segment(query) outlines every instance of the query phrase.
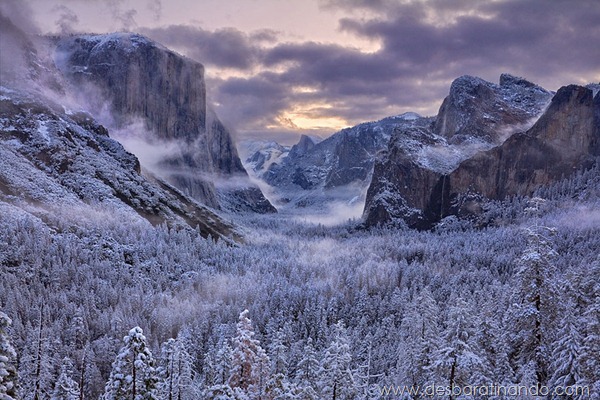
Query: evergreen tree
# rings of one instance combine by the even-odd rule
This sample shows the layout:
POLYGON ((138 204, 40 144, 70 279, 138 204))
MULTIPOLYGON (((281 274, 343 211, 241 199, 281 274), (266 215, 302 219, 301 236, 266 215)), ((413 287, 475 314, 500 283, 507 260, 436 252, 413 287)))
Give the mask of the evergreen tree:
POLYGON ((250 385, 254 383, 252 374, 256 359, 257 350, 259 346, 258 340, 254 339, 254 332, 251 321, 248 317, 249 310, 244 310, 239 316, 236 335, 233 340, 232 365, 228 382, 232 388, 240 388, 246 391, 250 385))
POLYGON ((403 335, 397 348, 398 360, 396 369, 399 373, 399 381, 404 385, 423 386, 430 383, 431 373, 431 367, 433 362, 432 355, 440 347, 439 338, 439 308, 429 289, 425 287, 414 299, 402 322, 403 330, 403 335))
POLYGON ((583 316, 575 315, 576 320, 582 327, 585 334, 583 341, 583 347, 581 351, 581 366, 585 380, 585 384, 597 390, 591 389, 595 400, 600 398, 600 363, 600 336, 600 260, 596 260, 587 271, 585 283, 582 290, 577 289, 576 293, 582 292, 587 294, 588 300, 583 308, 583 316))
POLYGON ((447 327, 442 345, 434 354, 434 361, 431 367, 435 374, 437 383, 446 386, 451 392, 448 398, 452 399, 455 388, 471 384, 476 385, 487 384, 487 379, 481 375, 483 363, 476 348, 472 345, 474 337, 473 319, 469 317, 473 314, 469 308, 467 302, 461 298, 449 309, 447 327))
POLYGON ((157 381, 154 365, 154 360, 151 352, 146 343, 146 339, 141 328, 135 327, 129 331, 128 335, 123 338, 125 345, 121 349, 112 366, 112 370, 103 395, 101 400, 158 400, 156 389, 157 381))
POLYGON ((325 351, 321 366, 320 375, 320 383, 322 398, 327 399, 338 400, 353 399, 358 393, 351 368, 352 357, 350 353, 350 349, 349 342, 344 324, 340 321, 334 327, 334 332, 333 339, 325 351))
POLYGON ((228 384, 217 384, 219 385, 214 385, 209 388, 204 394, 203 398, 207 400, 239 400, 239 398, 233 390, 228 384))
POLYGON ((270 379, 267 385, 265 393, 268 400, 298 400, 297 390, 293 384, 291 384, 285 375, 281 373, 277 373, 270 379))
POLYGON ((285 343, 285 333, 283 329, 279 329, 275 335, 269 347, 271 356, 270 358, 272 361, 271 371, 273 375, 280 374, 287 375, 288 369, 288 349, 285 343))
POLYGON ((583 369, 581 362, 582 345, 583 339, 578 326, 574 318, 573 312, 574 308, 572 303, 568 301, 563 310, 564 314, 560 324, 561 328, 559 331, 558 338, 554 346, 554 350, 552 354, 552 359, 551 370, 554 371, 549 383, 553 387, 559 386, 563 388, 576 385, 580 385, 584 382, 583 369))
POLYGON ((298 365, 298 366, 295 378, 295 384, 299 389, 299 398, 302 400, 314 400, 318 399, 318 387, 320 363, 318 355, 313 345, 312 338, 309 337, 304 347, 303 356, 298 365))
POLYGON ((16 353, 12 345, 8 330, 12 324, 11 320, 4 312, 0 311, 0 400, 17 400, 17 371, 15 366, 16 360, 16 353))
POLYGON ((548 349, 552 342, 552 330, 557 314, 557 306, 558 298, 553 282, 555 270, 552 260, 556 255, 546 235, 556 233, 552 228, 537 228, 528 229, 528 245, 519 260, 515 288, 511 305, 506 323, 510 327, 509 340, 512 347, 512 359, 518 369, 528 368, 521 375, 534 373, 536 386, 547 384, 550 355, 548 349))
POLYGON ((264 349, 259 345, 256 350, 256 356, 252 370, 252 383, 248 388, 248 392, 250 399, 264 400, 267 386, 271 378, 270 367, 270 360, 264 349))
MULTIPOLYGON (((494 297, 492 301, 481 308, 480 315, 476 317, 475 345, 481 353, 483 363, 482 370, 485 377, 489 378, 489 383, 506 384, 510 384, 514 382, 514 372, 510 366, 508 352, 508 347, 504 339, 504 333, 501 327, 501 318, 502 312, 495 312, 491 309, 498 308, 499 300, 494 297)), ((501 293, 494 293, 494 296, 501 296, 501 293)))
POLYGON ((379 388, 371 383, 384 374, 374 374, 372 366, 372 342, 369 335, 367 338, 366 358, 364 364, 360 365, 357 369, 355 376, 358 383, 356 385, 361 395, 361 399, 366 400, 379 398, 381 394, 379 388))
POLYGON ((157 369, 158 381, 158 398, 168 400, 179 400, 188 398, 192 384, 192 359, 186 349, 182 339, 170 339, 162 345, 161 354, 157 369))
POLYGON ((74 374, 72 361, 67 357, 65 357, 61 366, 61 372, 55 385, 54 391, 50 400, 79 400, 81 395, 79 384, 73 379, 74 374))
POLYGON ((24 400, 38 400, 48 398, 52 392, 54 387, 55 377, 53 373, 54 365, 52 344, 49 338, 50 336, 51 326, 45 322, 44 304, 40 308, 38 320, 35 327, 29 325, 27 331, 26 340, 26 344, 19 363, 19 376, 21 380, 22 395, 24 400))
POLYGON ((222 346, 218 350, 215 359, 215 363, 211 367, 214 377, 214 384, 223 385, 227 383, 231 374, 232 356, 233 351, 228 342, 224 342, 222 346))
POLYGON ((279 329, 274 336, 270 345, 271 353, 271 364, 270 378, 267 383, 266 392, 269 399, 276 399, 280 400, 295 399, 295 389, 288 379, 288 362, 287 357, 288 353, 288 349, 285 343, 285 333, 283 329, 279 329))
POLYGON ((269 374, 269 360, 264 350, 260 345, 259 341, 253 338, 255 334, 251 321, 248 317, 249 310, 244 310, 239 316, 237 327, 236 335, 233 340, 232 361, 232 365, 228 382, 229 386, 236 392, 248 395, 259 396, 254 398, 260 398, 264 393, 269 374))

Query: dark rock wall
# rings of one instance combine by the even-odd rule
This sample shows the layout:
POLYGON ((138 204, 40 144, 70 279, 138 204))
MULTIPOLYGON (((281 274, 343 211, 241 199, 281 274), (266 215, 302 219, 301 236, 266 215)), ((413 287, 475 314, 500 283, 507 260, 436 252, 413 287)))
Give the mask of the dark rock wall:
MULTIPOLYGON (((489 150, 480 152, 462 162, 450 174, 437 172, 415 161, 415 155, 401 146, 402 138, 397 135, 392 139, 387 153, 376 163, 365 207, 365 223, 370 226, 401 219, 413 227, 428 228, 447 215, 466 215, 481 212, 481 201, 488 199, 501 199, 513 195, 531 195, 535 189, 559 180, 592 163, 593 158, 600 155, 600 95, 593 96, 592 90, 579 86, 571 85, 562 88, 554 95, 546 110, 532 127, 525 131, 515 133, 500 145, 489 150)), ((486 110, 493 92, 489 85, 470 79, 465 83, 459 78, 459 88, 453 88, 449 97, 445 100, 433 130, 452 139, 452 132, 469 133, 467 137, 484 132, 493 132, 500 122, 506 126, 520 124, 527 115, 519 108, 508 114, 506 108, 495 115, 498 119, 490 124, 489 118, 483 120, 478 116, 490 114, 486 110), (456 108, 456 99, 463 101, 461 111, 456 108)), ((541 96, 543 92, 534 85, 522 79, 503 75, 502 84, 516 86, 516 92, 532 89, 541 96)), ((504 92, 503 98, 510 96, 510 92, 504 92)))

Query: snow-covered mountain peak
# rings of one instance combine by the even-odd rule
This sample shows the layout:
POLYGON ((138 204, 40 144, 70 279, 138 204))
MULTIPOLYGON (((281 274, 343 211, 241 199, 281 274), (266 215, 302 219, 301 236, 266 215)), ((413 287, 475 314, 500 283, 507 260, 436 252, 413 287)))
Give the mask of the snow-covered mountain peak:
POLYGON ((423 117, 417 113, 413 112, 406 112, 404 113, 399 115, 394 118, 405 120, 408 121, 413 121, 423 117))

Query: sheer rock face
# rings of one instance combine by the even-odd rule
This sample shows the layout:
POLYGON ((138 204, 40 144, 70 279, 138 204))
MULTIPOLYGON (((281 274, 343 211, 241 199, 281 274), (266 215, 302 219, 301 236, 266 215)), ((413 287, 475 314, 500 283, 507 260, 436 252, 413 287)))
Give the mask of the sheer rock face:
POLYGON ((594 97, 591 89, 573 85, 561 88, 546 107, 548 92, 525 80, 507 75, 502 75, 500 87, 477 79, 458 78, 453 85, 450 96, 445 100, 431 131, 412 132, 412 138, 418 146, 407 146, 409 134, 399 131, 393 136, 387 151, 377 160, 367 196, 364 215, 366 224, 370 226, 401 220, 413 227, 428 228, 445 216, 477 214, 481 211, 482 202, 486 199, 501 199, 514 194, 530 195, 538 187, 552 183, 591 163, 593 158, 600 155, 600 94, 594 97), (490 147, 467 152, 469 142, 482 140, 489 140, 490 147), (461 152, 457 163, 438 163, 442 159, 447 160, 451 150, 461 152), (538 113, 539 119, 529 128, 524 124, 538 113), (437 162, 430 157, 437 152, 446 154, 437 162), (512 99, 509 103, 526 105, 508 108, 506 99, 512 99), (503 142, 501 135, 510 131, 515 131, 503 142), (502 100, 499 104, 497 93, 502 93, 502 100), (491 113, 500 104, 500 109, 491 113))
POLYGON ((192 62, 136 34, 113 34, 111 35, 89 35, 68 37, 59 41, 57 48, 57 64, 72 80, 80 85, 87 83, 93 83, 111 103, 115 116, 123 123, 127 123, 132 117, 141 117, 158 138, 167 140, 180 139, 191 141, 197 140, 206 129, 206 92, 203 65, 192 62))
MULTIPOLYGON (((571 85, 558 90, 548 109, 531 129, 522 133, 515 134, 500 146, 486 152, 483 152, 464 162, 448 176, 448 192, 453 203, 461 194, 469 192, 479 194, 489 199, 501 199, 514 194, 529 195, 537 188, 565 177, 590 162, 593 157, 600 155, 598 148, 600 133, 598 127, 599 97, 593 98, 592 91, 580 86, 571 85)), ((440 212, 446 214, 460 211, 460 201, 456 210, 449 209, 447 204, 440 212)))
POLYGON ((414 127, 397 129, 391 139, 387 150, 381 153, 374 167, 372 180, 367 192, 364 216, 366 225, 372 226, 398 219, 402 219, 411 226, 420 226, 423 219, 423 211, 428 203, 429 195, 437 184, 438 180, 442 173, 435 169, 425 165, 419 156, 423 149, 428 146, 445 145, 444 139, 434 134, 430 124, 414 127))
POLYGON ((155 144, 164 141, 170 144, 175 143, 179 150, 166 155, 158 164, 160 171, 155 171, 173 184, 213 208, 220 208, 218 197, 223 194, 215 187, 215 183, 233 177, 238 180, 247 179, 246 187, 259 202, 255 204, 249 200, 242 205, 246 211, 269 212, 275 211, 273 207, 265 207, 268 201, 254 192, 259 189, 250 182, 240 160, 231 134, 216 116, 207 109, 204 70, 202 65, 168 50, 140 35, 123 33, 107 35, 86 35, 66 37, 58 41, 56 51, 56 64, 75 87, 96 94, 98 98, 95 106, 100 109, 103 101, 109 101, 110 115, 116 127, 127 128, 130 124, 142 120, 148 135, 145 139, 155 144))

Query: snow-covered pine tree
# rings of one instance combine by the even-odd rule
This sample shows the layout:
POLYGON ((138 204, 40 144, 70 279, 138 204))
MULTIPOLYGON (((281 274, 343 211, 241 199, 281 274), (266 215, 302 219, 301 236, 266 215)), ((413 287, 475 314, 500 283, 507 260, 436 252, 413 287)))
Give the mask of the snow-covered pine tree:
POLYGON ((88 399, 91 398, 98 398, 103 392, 105 385, 105 381, 103 378, 97 362, 101 357, 96 356, 96 352, 91 347, 88 342, 84 348, 80 364, 80 371, 78 379, 80 389, 82 392, 82 398, 88 399))
POLYGON ((483 368, 483 374, 490 380, 489 383, 508 384, 514 382, 514 372, 510 366, 508 352, 508 346, 504 338, 504 332, 501 327, 502 316, 505 311, 504 307, 498 307, 501 297, 500 289, 494 296, 493 300, 486 303, 479 307, 480 311, 475 322, 476 329, 474 340, 481 353, 482 359, 484 363, 483 368))
POLYGON ((536 385, 543 385, 547 383, 550 357, 548 350, 552 342, 552 328, 557 317, 557 304, 558 298, 553 282, 555 274, 555 268, 552 259, 557 255, 552 247, 548 236, 555 234, 555 230, 551 228, 537 227, 527 229, 528 239, 528 245, 518 261, 515 287, 505 323, 510 327, 509 336, 509 342, 512 347, 512 360, 516 367, 520 368, 527 367, 521 375, 534 373, 536 385))
POLYGON ((237 325, 236 335, 233 340, 232 358, 232 362, 230 374, 228 381, 229 386, 235 391, 247 394, 251 392, 256 395, 263 394, 269 374, 269 362, 265 351, 261 347, 259 341, 254 338, 255 333, 251 321, 248 317, 249 311, 245 310, 240 313, 237 325))
POLYGON ((267 383, 266 392, 269 399, 278 400, 295 399, 295 389, 293 384, 288 380, 288 362, 287 358, 288 352, 288 348, 285 344, 286 335, 284 329, 278 329, 271 342, 270 348, 271 350, 271 365, 270 378, 267 383))
POLYGON ((204 383, 207 388, 204 397, 208 399, 226 399, 229 395, 234 396, 234 392, 228 383, 232 362, 232 349, 227 340, 223 336, 221 331, 217 344, 206 353, 204 360, 203 369, 205 372, 204 383))
POLYGON ((299 390, 299 398, 303 400, 314 400, 318 399, 318 386, 320 363, 319 357, 313 345, 313 340, 309 336, 304 347, 303 356, 299 363, 298 363, 296 375, 294 381, 299 390))
POLYGON ((157 369, 158 383, 158 395, 159 399, 172 400, 188 399, 193 381, 192 359, 185 346, 183 339, 178 337, 176 340, 172 338, 163 344, 161 351, 161 356, 159 360, 157 369))
POLYGON ((47 398, 52 393, 56 377, 53 372, 55 364, 51 347, 50 336, 51 326, 47 323, 44 310, 43 302, 39 310, 39 318, 34 327, 29 325, 27 331, 25 345, 19 363, 19 369, 18 374, 21 381, 21 396, 26 400, 38 400, 47 398))
POLYGON ((266 396, 263 398, 270 400, 298 400, 297 388, 291 383, 289 381, 285 375, 281 373, 277 373, 271 377, 267 385, 265 392, 266 396))
POLYGON ((600 364, 600 359, 597 354, 600 354, 600 258, 587 267, 581 269, 585 276, 585 280, 577 290, 577 294, 583 294, 587 297, 581 317, 577 315, 578 321, 581 325, 584 332, 585 332, 581 357, 581 364, 586 385, 590 386, 593 400, 600 400, 600 364))
POLYGON ((432 354, 440 347, 439 338, 439 308, 428 287, 426 287, 414 298, 402 322, 403 335, 397 349, 398 359, 397 365, 398 377, 403 385, 423 386, 430 383, 432 359, 432 354))
POLYGON ((270 366, 270 360, 265 350, 259 345, 256 347, 256 355, 251 375, 252 382, 248 389, 248 394, 251 399, 262 400, 266 400, 266 391, 267 385, 271 379, 270 366))
POLYGON ((207 400, 239 400, 239 396, 237 396, 233 389, 227 384, 222 384, 224 385, 218 384, 220 385, 214 385, 207 390, 204 395, 203 398, 207 400))
POLYGON ((12 345, 8 330, 12 324, 11 320, 4 312, 0 311, 0 400, 15 400, 18 398, 17 391, 17 370, 15 365, 16 361, 16 353, 14 348, 12 345))
POLYGON ((223 341, 222 347, 220 347, 217 351, 215 358, 215 363, 211 366, 213 373, 214 384, 222 385, 227 383, 229 379, 231 373, 232 359, 233 350, 227 341, 223 341))
POLYGON ((355 374, 356 385, 359 391, 361 398, 365 400, 377 399, 381 396, 381 392, 377 386, 372 384, 375 379, 380 378, 384 374, 375 374, 372 366, 373 362, 372 349, 372 342, 370 334, 365 338, 366 346, 365 352, 366 352, 364 363, 357 367, 355 374))
POLYGON ((321 399, 343 400, 346 399, 353 399, 358 393, 358 389, 355 384, 353 373, 351 368, 352 356, 350 352, 350 347, 345 325, 340 321, 334 327, 333 338, 329 345, 325 351, 322 362, 320 372, 321 399))
MULTIPOLYGON (((552 387, 558 387, 565 388, 576 385, 581 385, 584 383, 583 370, 581 363, 582 359, 581 354, 582 354, 583 340, 578 324, 576 322, 574 314, 574 307, 571 301, 567 301, 562 310, 563 316, 560 321, 560 327, 552 354, 551 370, 553 373, 548 384, 552 387)), ((586 397, 572 397, 571 400, 583 398, 588 398, 586 397)))
POLYGON ((474 343, 474 329, 472 314, 468 304, 464 299, 458 298, 455 305, 450 308, 448 315, 447 328, 444 333, 442 345, 434 354, 432 366, 436 383, 447 387, 450 391, 449 400, 454 399, 455 388, 467 385, 484 385, 489 382, 482 374, 483 362, 474 343))
POLYGON ((285 331, 283 329, 279 329, 274 336, 269 347, 271 356, 270 358, 272 362, 271 371, 273 375, 280 374, 287 375, 288 369, 288 348, 285 343, 286 339, 285 335, 285 331))
POLYGON ((154 360, 151 352, 146 343, 146 339, 140 327, 135 327, 129 331, 128 335, 124 337, 124 347, 122 347, 113 364, 109 379, 106 385, 102 400, 158 400, 156 388, 157 382, 156 372, 154 366, 154 360))
POLYGON ((81 395, 79 384, 73 379, 74 374, 72 361, 67 356, 63 360, 61 367, 61 371, 54 388, 51 398, 51 400, 79 400, 81 395))

